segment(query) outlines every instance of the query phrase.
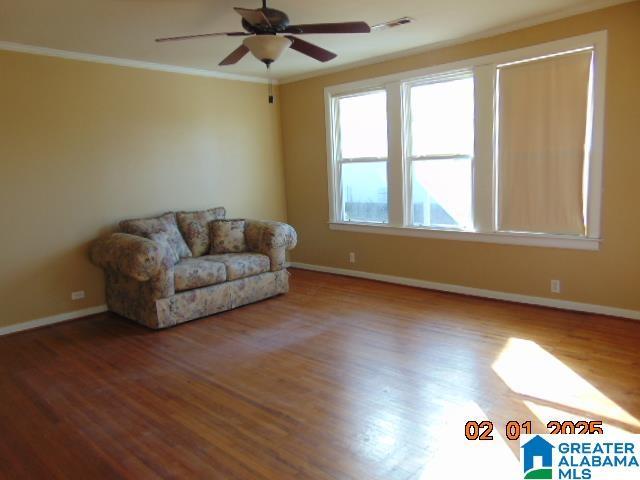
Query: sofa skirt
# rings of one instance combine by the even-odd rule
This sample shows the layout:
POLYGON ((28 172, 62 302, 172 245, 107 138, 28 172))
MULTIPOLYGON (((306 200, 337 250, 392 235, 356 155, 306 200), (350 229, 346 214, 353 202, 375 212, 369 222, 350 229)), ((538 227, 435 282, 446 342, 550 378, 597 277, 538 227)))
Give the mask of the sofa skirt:
POLYGON ((268 272, 250 277, 201 288, 178 293, 170 297, 155 300, 154 305, 150 305, 144 314, 136 315, 134 310, 125 307, 120 301, 107 295, 107 302, 110 310, 153 329, 162 329, 192 320, 208 316, 262 300, 271 297, 288 292, 289 286, 287 269, 274 272, 268 272))

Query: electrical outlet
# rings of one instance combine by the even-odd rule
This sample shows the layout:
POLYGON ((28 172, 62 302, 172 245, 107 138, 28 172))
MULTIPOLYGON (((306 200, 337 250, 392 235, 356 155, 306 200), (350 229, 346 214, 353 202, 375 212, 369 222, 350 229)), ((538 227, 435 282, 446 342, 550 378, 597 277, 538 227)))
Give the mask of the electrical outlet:
POLYGON ((80 300, 85 298, 85 291, 77 291, 71 293, 71 299, 75 301, 80 300))
POLYGON ((551 280, 551 292, 557 294, 561 292, 561 284, 560 280, 551 280))
POLYGON ((356 256, 354 252, 350 252, 349 255, 349 262, 353 264, 356 263, 356 256))

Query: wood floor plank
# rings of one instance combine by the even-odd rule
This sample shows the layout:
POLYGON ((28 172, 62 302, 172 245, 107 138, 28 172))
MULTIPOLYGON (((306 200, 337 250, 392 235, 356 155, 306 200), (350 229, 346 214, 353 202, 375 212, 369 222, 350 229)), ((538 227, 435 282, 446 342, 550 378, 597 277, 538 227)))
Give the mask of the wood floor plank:
POLYGON ((163 331, 153 332, 109 313, 28 332, 0 337, 0 478, 152 479, 156 478, 416 480, 467 474, 481 462, 489 462, 497 478, 510 478, 517 463, 518 443, 506 440, 504 426, 508 420, 532 420, 536 432, 544 432, 548 415, 605 420, 606 427, 640 434, 640 322, 489 300, 293 269, 290 294, 163 331), (464 422, 489 418, 496 423, 495 441, 481 445, 464 439, 464 422), (547 369, 548 385, 529 371, 534 364, 547 369), (450 462, 454 458, 469 458, 469 462, 450 462), (523 372, 533 376, 523 382, 523 372))

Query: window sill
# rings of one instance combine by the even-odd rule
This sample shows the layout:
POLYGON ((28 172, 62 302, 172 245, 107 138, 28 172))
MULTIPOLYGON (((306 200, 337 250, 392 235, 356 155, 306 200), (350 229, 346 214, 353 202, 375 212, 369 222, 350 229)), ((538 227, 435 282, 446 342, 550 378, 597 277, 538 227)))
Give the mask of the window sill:
POLYGON ((431 238, 435 239, 476 242, 514 245, 596 251, 600 248, 600 239, 570 236, 542 234, 508 233, 497 232, 493 233, 485 233, 454 230, 434 229, 415 227, 401 227, 377 224, 347 222, 329 222, 330 230, 412 237, 431 238))

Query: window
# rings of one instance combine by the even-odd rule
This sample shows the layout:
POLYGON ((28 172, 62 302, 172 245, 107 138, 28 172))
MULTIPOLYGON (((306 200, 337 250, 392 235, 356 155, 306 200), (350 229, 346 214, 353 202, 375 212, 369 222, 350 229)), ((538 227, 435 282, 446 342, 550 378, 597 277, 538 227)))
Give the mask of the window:
POLYGON ((387 175, 388 148, 387 139, 387 114, 386 91, 379 90, 350 96, 336 98, 337 128, 337 168, 341 179, 340 202, 340 218, 344 221, 388 223, 388 198, 387 175))
POLYGON ((473 228, 472 211, 472 163, 474 152, 474 85, 472 73, 467 71, 462 75, 436 77, 430 81, 407 85, 409 135, 407 139, 411 197, 410 224, 415 225, 469 230, 473 228))
POLYGON ((325 89, 329 159, 330 225, 332 229, 439 238, 598 250, 600 239, 600 211, 606 41, 606 32, 600 32, 518 50, 325 89))

